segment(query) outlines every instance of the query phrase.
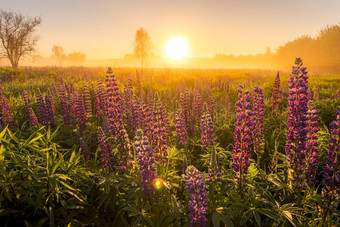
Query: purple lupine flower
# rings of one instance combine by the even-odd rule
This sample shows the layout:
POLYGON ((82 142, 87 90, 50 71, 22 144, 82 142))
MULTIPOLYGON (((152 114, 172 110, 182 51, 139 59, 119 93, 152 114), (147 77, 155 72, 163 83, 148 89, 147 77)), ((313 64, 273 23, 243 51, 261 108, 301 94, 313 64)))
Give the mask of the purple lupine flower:
POLYGON ((214 98, 211 94, 211 96, 209 96, 207 104, 208 106, 208 111, 213 121, 214 119, 214 98))
POLYGON ((112 171, 115 170, 114 161, 114 159, 111 147, 107 138, 104 132, 101 127, 98 127, 98 145, 100 149, 101 155, 101 159, 103 168, 106 168, 112 171))
POLYGON ((76 92, 74 90, 73 92, 69 94, 70 98, 70 100, 69 105, 68 103, 69 109, 70 117, 73 119, 77 118, 77 101, 78 97, 76 92))
POLYGON ((175 117, 175 121, 176 131, 177 135, 178 143, 180 146, 186 146, 188 143, 188 137, 186 129, 184 115, 183 110, 178 102, 178 109, 176 110, 175 117))
POLYGON ((136 73, 137 88, 139 96, 141 99, 142 100, 143 100, 142 93, 143 92, 144 92, 142 89, 141 80, 141 76, 137 68, 136 73))
POLYGON ((100 108, 99 108, 102 112, 103 114, 107 115, 107 93, 105 89, 103 84, 100 79, 98 79, 97 86, 98 91, 100 100, 100 108))
POLYGON ((308 92, 308 95, 307 96, 309 101, 312 101, 314 97, 314 93, 311 87, 308 92))
POLYGON ((144 127, 144 132, 145 136, 149 138, 151 142, 154 131, 153 122, 153 118, 152 113, 148 105, 144 103, 142 103, 142 119, 143 117, 142 125, 143 129, 144 127))
POLYGON ((12 120, 12 114, 9 103, 8 102, 2 93, 1 91, 0 96, 0 123, 1 121, 2 125, 6 125, 4 126, 11 124, 12 120))
POLYGON ((37 102, 38 112, 39 120, 42 125, 46 127, 49 125, 48 116, 47 108, 46 107, 45 100, 44 100, 42 95, 39 89, 36 95, 37 97, 37 102))
POLYGON ((202 177, 198 170, 192 165, 187 167, 186 172, 185 179, 187 186, 187 191, 190 196, 190 199, 188 204, 189 216, 190 221, 189 226, 206 226, 207 222, 207 209, 208 201, 206 195, 206 187, 202 177))
POLYGON ((108 119, 109 123, 109 128, 110 132, 115 139, 119 152, 120 163, 122 164, 122 169, 125 170, 129 164, 132 157, 131 146, 127 133, 124 127, 123 122, 120 101, 121 101, 120 94, 115 74, 111 74, 109 77, 110 67, 106 76, 107 98, 108 119))
POLYGON ((193 107, 192 111, 194 123, 194 127, 199 126, 201 115, 202 117, 203 109, 203 103, 204 105, 203 99, 199 92, 196 89, 194 92, 193 103, 193 107))
POLYGON ((229 96, 228 93, 225 97, 225 103, 224 107, 225 105, 225 109, 226 117, 228 117, 229 116, 230 104, 229 96))
POLYGON ((252 116, 253 122, 253 131, 252 136, 254 147, 254 151, 258 156, 259 158, 264 152, 264 129, 263 125, 264 107, 263 90, 257 86, 254 87, 253 102, 253 118, 252 116))
POLYGON ((100 96, 100 92, 97 86, 94 89, 95 105, 96 115, 99 116, 100 116, 101 113, 103 113, 101 109, 101 105, 100 100, 101 102, 100 96))
POLYGON ((76 115, 78 122, 80 131, 84 131, 86 128, 86 112, 84 102, 83 95, 80 89, 79 89, 75 95, 76 95, 76 101, 75 105, 76 109, 76 115))
POLYGON ((70 125, 71 123, 70 108, 69 108, 70 106, 67 100, 66 92, 64 84, 62 84, 60 85, 59 94, 59 98, 61 107, 61 111, 63 118, 65 126, 66 125, 70 125))
POLYGON ((316 111, 315 107, 312 101, 309 102, 309 107, 307 113, 307 134, 306 151, 307 149, 306 158, 306 173, 307 183, 310 185, 314 185, 315 181, 315 176, 317 168, 318 156, 318 145, 317 140, 318 124, 317 119, 318 121, 318 111, 316 111))
POLYGON ((152 108, 154 105, 154 99, 152 90, 149 90, 147 93, 146 101, 148 106, 150 107, 148 108, 152 108))
POLYGON ((167 158, 167 152, 166 139, 167 137, 165 125, 164 118, 162 117, 161 104, 158 93, 155 93, 155 98, 153 110, 153 125, 152 144, 152 148, 155 154, 156 161, 159 161, 165 163, 167 162, 166 156, 167 158))
POLYGON ((290 188, 294 191, 300 191, 306 188, 305 164, 306 158, 306 154, 307 124, 308 120, 307 117, 308 105, 307 93, 308 89, 307 84, 308 75, 305 67, 302 67, 302 60, 298 57, 295 62, 296 66, 293 66, 292 73, 290 74, 290 78, 288 82, 290 90, 289 91, 289 104, 288 102, 289 112, 288 124, 287 139, 285 148, 288 158, 289 168, 289 172, 290 188))
POLYGON ((205 149, 209 147, 210 146, 214 145, 213 126, 213 121, 209 113, 206 102, 205 104, 204 102, 204 108, 203 106, 204 111, 201 117, 200 123, 201 133, 201 137, 203 149, 205 149))
POLYGON ((29 108, 29 120, 30 126, 34 126, 38 124, 38 120, 32 108, 33 107, 29 108))
POLYGON ((186 125, 187 132, 189 132, 189 129, 191 129, 191 121, 192 123, 191 115, 190 98, 190 94, 188 90, 189 89, 184 89, 183 93, 180 94, 180 103, 183 110, 185 123, 186 125))
POLYGON ((91 117, 92 115, 92 108, 91 99, 89 91, 90 90, 86 87, 84 87, 84 92, 85 106, 86 114, 91 117))
POLYGON ((239 99, 236 103, 237 122, 235 124, 236 128, 234 134, 235 145, 233 151, 234 155, 233 160, 233 169, 235 173, 234 177, 236 185, 236 189, 241 193, 245 187, 244 183, 245 183, 247 175, 249 164, 250 153, 252 140, 252 133, 250 129, 253 127, 253 123, 251 119, 252 115, 251 106, 250 102, 251 98, 249 94, 249 91, 245 89, 244 85, 240 85, 238 90, 239 96, 238 94, 239 99))
POLYGON ((208 177, 210 182, 214 182, 220 181, 221 174, 220 174, 218 165, 217 161, 216 152, 216 147, 214 146, 212 150, 210 163, 208 177))
POLYGON ((316 88, 315 99, 317 101, 319 101, 319 98, 320 88, 318 84, 316 88))
POLYGON ((25 105, 26 112, 26 116, 28 120, 29 119, 30 113, 30 108, 32 108, 30 101, 28 92, 25 90, 23 90, 23 97, 25 105))
POLYGON ((144 137, 143 134, 142 130, 138 129, 136 133, 136 135, 134 145, 136 154, 138 158, 139 166, 141 177, 143 196, 147 198, 150 198, 155 196, 155 190, 152 186, 152 181, 157 178, 157 174, 154 162, 155 162, 154 157, 153 151, 150 147, 148 139, 145 135, 144 137))
POLYGON ((124 103, 123 107, 124 117, 125 122, 132 128, 133 124, 132 115, 132 108, 133 90, 132 81, 129 77, 127 84, 124 84, 124 90, 123 99, 124 103))
POLYGON ((279 107, 280 90, 280 79, 279 72, 277 72, 277 75, 275 79, 274 84, 272 100, 272 111, 275 112, 276 112, 276 111, 279 107))
POLYGON ((164 106, 164 105, 161 104, 161 117, 162 121, 164 121, 166 132, 169 136, 172 133, 170 124, 167 112, 164 106))
POLYGON ((324 168, 323 178, 323 182, 325 186, 325 188, 322 192, 324 199, 320 207, 322 212, 327 215, 327 213, 332 214, 337 210, 340 199, 339 195, 340 193, 340 161, 339 163, 340 157, 340 109, 338 106, 335 111, 336 120, 330 123, 330 135, 328 152, 326 156, 326 164, 324 168))
POLYGON ((56 114, 55 106, 54 101, 52 95, 50 91, 47 92, 49 93, 45 95, 45 100, 47 113, 48 115, 48 119, 50 123, 54 122, 56 114))
POLYGON ((90 161, 89 155, 88 153, 88 149, 84 140, 82 139, 84 138, 80 138, 80 140, 81 154, 82 154, 84 158, 86 163, 90 161))

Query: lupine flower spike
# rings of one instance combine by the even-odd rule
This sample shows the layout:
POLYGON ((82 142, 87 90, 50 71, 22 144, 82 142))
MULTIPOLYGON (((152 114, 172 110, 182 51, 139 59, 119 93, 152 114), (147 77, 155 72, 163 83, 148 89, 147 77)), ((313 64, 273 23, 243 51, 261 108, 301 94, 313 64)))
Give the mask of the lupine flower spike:
POLYGON ((249 165, 250 152, 251 148, 250 146, 252 142, 252 133, 250 129, 253 127, 253 123, 251 119, 252 115, 251 106, 250 102, 251 98, 249 94, 249 91, 245 89, 244 85, 240 85, 238 91, 239 95, 239 99, 236 103, 237 122, 235 124, 235 145, 233 151, 234 155, 233 162, 234 177, 236 185, 235 186, 237 190, 241 193, 245 187, 245 182, 247 177, 247 173, 249 165))
POLYGON ((280 90, 280 79, 279 72, 277 72, 277 75, 275 79, 274 84, 272 100, 272 111, 275 112, 276 112, 279 107, 280 90))
POLYGON ((289 91, 289 104, 288 102, 289 112, 287 138, 285 149, 288 157, 289 172, 290 188, 294 191, 298 192, 306 188, 306 175, 305 173, 306 169, 305 165, 306 157, 306 151, 307 127, 308 121, 307 117, 308 105, 308 99, 307 97, 308 93, 307 80, 308 78, 306 68, 302 66, 302 60, 298 57, 295 62, 296 66, 293 66, 292 73, 290 74, 290 78, 288 82, 290 90, 289 91))
POLYGON ((261 156, 264 152, 264 129, 263 125, 264 109, 264 98, 262 89, 257 86, 254 87, 253 102, 253 132, 253 136, 254 152, 256 153, 258 162, 259 162, 261 156))
POLYGON ((207 206, 208 202, 206 196, 206 187, 202 177, 198 170, 193 166, 188 166, 186 170, 185 180, 187 184, 187 191, 190 196, 189 205, 188 203, 189 217, 190 221, 189 226, 206 226, 207 222, 207 217, 206 219, 207 211, 207 206))
POLYGON ((330 131, 330 135, 328 152, 326 158, 326 166, 324 167, 323 182, 326 188, 322 192, 324 198, 324 202, 320 206, 322 212, 327 216, 327 213, 331 214, 337 210, 340 200, 340 140, 340 109, 338 106, 335 111, 336 119, 335 121, 331 122, 330 127, 331 127, 330 131))

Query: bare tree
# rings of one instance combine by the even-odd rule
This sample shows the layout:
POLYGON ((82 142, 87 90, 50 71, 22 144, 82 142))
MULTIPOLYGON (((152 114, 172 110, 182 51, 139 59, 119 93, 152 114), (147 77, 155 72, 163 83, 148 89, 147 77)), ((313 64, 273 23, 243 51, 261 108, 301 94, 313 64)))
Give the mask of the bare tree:
POLYGON ((65 52, 63 48, 63 47, 55 45, 54 45, 52 49, 53 54, 58 60, 59 65, 60 65, 62 61, 65 57, 65 52))
POLYGON ((145 67, 144 66, 146 57, 149 55, 152 48, 151 38, 145 29, 141 27, 141 28, 136 31, 136 33, 134 45, 134 52, 137 57, 141 58, 141 68, 145 67))
POLYGON ((21 57, 28 55, 35 52, 35 47, 39 37, 34 35, 36 26, 41 23, 41 19, 38 17, 33 18, 24 16, 19 13, 9 11, 0 10, 0 55, 7 57, 10 61, 12 68, 18 68, 18 64, 21 57))

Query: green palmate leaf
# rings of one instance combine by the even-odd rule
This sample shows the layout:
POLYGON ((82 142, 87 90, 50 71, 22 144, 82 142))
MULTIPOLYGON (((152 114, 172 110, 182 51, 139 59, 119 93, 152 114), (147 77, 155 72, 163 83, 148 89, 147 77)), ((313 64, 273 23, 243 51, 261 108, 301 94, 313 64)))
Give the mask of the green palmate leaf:
POLYGON ((246 211, 243 215, 241 219, 241 225, 243 225, 250 219, 252 215, 252 211, 251 210, 247 210, 249 211, 246 211))

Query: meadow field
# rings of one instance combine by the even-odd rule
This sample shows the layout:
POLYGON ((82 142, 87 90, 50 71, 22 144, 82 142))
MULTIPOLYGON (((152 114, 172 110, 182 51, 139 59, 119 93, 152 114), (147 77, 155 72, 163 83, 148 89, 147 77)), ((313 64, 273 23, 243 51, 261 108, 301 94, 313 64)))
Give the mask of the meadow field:
POLYGON ((340 109, 340 74, 310 74, 299 58, 285 72, 268 70, 226 69, 154 69, 83 67, 23 67, 19 70, 0 68, 0 226, 223 226, 340 226, 340 109))

